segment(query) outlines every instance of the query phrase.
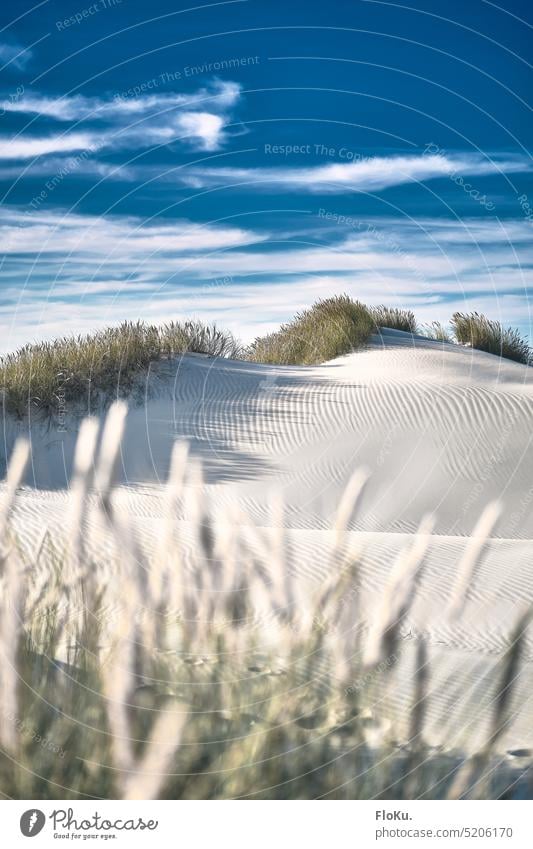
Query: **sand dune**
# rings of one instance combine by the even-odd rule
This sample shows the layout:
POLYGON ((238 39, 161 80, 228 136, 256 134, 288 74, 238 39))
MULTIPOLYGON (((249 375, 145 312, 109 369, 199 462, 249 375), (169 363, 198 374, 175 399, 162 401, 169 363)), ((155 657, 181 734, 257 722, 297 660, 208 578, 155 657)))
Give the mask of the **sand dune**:
MULTIPOLYGON (((430 722, 435 735, 474 745, 493 697, 494 668, 506 649, 513 624, 533 598, 532 542, 533 536, 533 369, 476 351, 384 329, 365 350, 317 367, 275 367, 190 355, 175 363, 160 364, 145 378, 144 399, 130 409, 122 453, 117 504, 134 518, 143 545, 151 546, 157 538, 161 517, 161 486, 167 475, 171 446, 176 439, 186 440, 203 469, 202 497, 219 516, 228 507, 240 507, 256 526, 269 527, 273 492, 281 491, 286 506, 284 520, 291 547, 290 569, 306 589, 320 584, 328 574, 333 520, 342 493, 355 468, 364 466, 372 473, 351 528, 350 541, 365 547, 362 583, 365 617, 371 621, 396 554, 411 538, 425 513, 435 513, 435 525, 415 604, 404 632, 404 646, 394 697, 400 716, 409 699, 414 646, 422 634, 429 643, 433 671, 430 722), (447 609, 461 554, 483 508, 497 498, 503 510, 471 582, 461 623, 450 622, 447 609)), ((15 513, 15 524, 29 552, 38 544, 46 525, 54 537, 62 533, 77 421, 70 415, 66 431, 41 423, 4 422, 4 458, 19 433, 30 431, 33 465, 15 513)), ((529 641, 515 699, 515 722, 505 739, 505 746, 533 746, 533 706, 528 702, 533 676, 533 643, 529 641)), ((185 505, 181 519, 184 538, 193 541, 185 505)))

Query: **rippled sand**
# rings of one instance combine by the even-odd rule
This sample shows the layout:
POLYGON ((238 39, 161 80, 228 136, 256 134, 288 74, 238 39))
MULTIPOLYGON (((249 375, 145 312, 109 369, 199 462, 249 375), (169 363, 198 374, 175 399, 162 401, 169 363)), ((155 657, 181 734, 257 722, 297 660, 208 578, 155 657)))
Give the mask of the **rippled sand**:
MULTIPOLYGON (((475 743, 490 712, 499 661, 504 655, 516 617, 533 601, 533 369, 476 351, 386 330, 365 350, 317 367, 275 367, 189 355, 174 363, 159 364, 146 379, 145 398, 130 409, 122 453, 116 504, 134 518, 140 538, 148 549, 157 538, 161 520, 161 486, 167 474, 171 446, 176 439, 186 440, 203 467, 202 497, 220 517, 226 507, 238 505, 255 525, 269 528, 273 492, 281 491, 286 506, 284 520, 290 545, 290 568, 307 590, 321 583, 329 569, 333 519, 341 495, 354 469, 364 465, 372 474, 351 527, 351 541, 364 547, 362 574, 363 611, 367 622, 371 621, 397 552, 410 540, 425 513, 435 513, 436 521, 415 604, 403 633, 404 647, 393 696, 399 715, 409 705, 415 642, 423 635, 429 646, 432 673, 429 721, 435 739, 451 744, 475 743), (450 621, 447 610, 460 556, 484 506, 500 498, 503 511, 469 587, 464 614, 459 623, 450 621)), ((52 425, 4 422, 4 461, 17 434, 31 432, 33 463, 15 513, 15 526, 29 552, 39 544, 46 527, 55 539, 62 534, 77 421, 71 414, 65 433, 52 425)), ((515 722, 503 741, 507 747, 533 747, 533 641, 528 641, 515 695, 515 722)), ((184 545, 194 545, 185 505, 181 516, 184 545)))

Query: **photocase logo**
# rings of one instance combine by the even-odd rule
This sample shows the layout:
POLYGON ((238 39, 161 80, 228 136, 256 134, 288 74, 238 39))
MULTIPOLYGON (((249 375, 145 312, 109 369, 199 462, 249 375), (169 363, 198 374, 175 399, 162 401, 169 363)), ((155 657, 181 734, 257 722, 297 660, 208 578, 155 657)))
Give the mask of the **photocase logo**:
POLYGON ((23 835, 27 837, 33 837, 40 833, 45 824, 46 818, 44 813, 38 809, 30 809, 23 813, 20 819, 20 828, 23 835))

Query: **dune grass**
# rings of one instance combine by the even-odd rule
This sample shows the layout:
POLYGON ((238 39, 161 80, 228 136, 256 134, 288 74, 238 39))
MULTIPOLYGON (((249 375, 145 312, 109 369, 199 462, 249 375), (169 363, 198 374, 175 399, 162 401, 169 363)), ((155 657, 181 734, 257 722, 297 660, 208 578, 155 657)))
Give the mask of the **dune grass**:
MULTIPOLYGON (((377 328, 384 327, 415 333, 418 328, 413 311, 382 306, 368 307, 344 294, 318 301, 275 332, 257 338, 246 348, 228 331, 198 321, 172 322, 159 326, 137 322, 124 322, 118 326, 82 336, 67 336, 53 341, 30 344, 0 359, 0 393, 4 411, 19 418, 37 412, 50 417, 62 415, 67 408, 71 411, 89 411, 118 397, 129 397, 150 365, 163 358, 169 358, 190 352, 203 353, 216 357, 243 358, 254 362, 284 365, 310 365, 322 363, 364 347, 377 328)), ((456 341, 522 363, 531 363, 531 348, 518 332, 476 313, 467 314, 455 313, 451 322, 456 341)), ((442 341, 453 341, 453 336, 437 321, 421 329, 426 337, 442 341)))
POLYGON ((423 336, 429 339, 442 342, 453 343, 454 339, 452 332, 438 321, 434 321, 429 324, 422 325, 420 331, 423 336))
POLYGON ((461 344, 527 365, 531 363, 532 357, 532 352, 527 340, 523 338, 517 330, 512 328, 505 328, 499 321, 491 320, 476 312, 464 314, 457 312, 452 315, 451 324, 457 341, 461 344))
POLYGON ((416 333, 418 328, 415 316, 411 310, 407 310, 387 307, 383 305, 370 308, 370 310, 373 318, 377 326, 380 327, 398 330, 411 333, 416 333))
POLYGON ((370 310, 358 301, 354 301, 346 295, 341 295, 317 301, 312 307, 301 312, 290 322, 282 325, 278 331, 256 339, 246 353, 246 357, 255 362, 274 364, 289 364, 308 365, 321 363, 358 349, 364 346, 375 329, 375 324, 370 310))
POLYGON ((19 417, 37 410, 48 415, 59 414, 66 406, 88 410, 113 397, 125 397, 131 392, 143 371, 159 359, 189 352, 207 353, 213 356, 238 357, 241 347, 230 333, 197 321, 171 322, 161 326, 149 325, 142 322, 124 322, 118 326, 83 336, 72 336, 26 346, 0 360, 0 383, 5 411, 19 417))
MULTIPOLYGON (((399 558, 368 630, 360 626, 359 557, 350 549, 346 532, 365 479, 357 472, 340 502, 328 580, 307 599, 291 578, 283 532, 227 521, 217 524, 198 495, 191 506, 196 540, 182 540, 175 506, 182 501, 188 465, 184 446, 175 446, 165 501, 165 517, 156 548, 146 554, 124 514, 115 513, 111 472, 119 454, 125 418, 124 404, 114 403, 109 413, 98 458, 94 454, 98 434, 95 420, 85 420, 80 431, 69 510, 64 519, 65 540, 44 541, 36 553, 22 552, 9 522, 29 448, 20 442, 12 457, 0 520, 2 556, 0 615, 0 794, 18 799, 148 798, 389 798, 498 797, 525 792, 519 773, 505 766, 494 769, 493 746, 512 715, 512 690, 519 673, 526 620, 511 633, 512 642, 492 680, 483 682, 494 708, 485 743, 470 760, 453 752, 434 751, 424 742, 426 717, 431 701, 431 668, 423 636, 414 653, 412 711, 402 731, 389 708, 403 651, 402 630, 415 596, 417 577, 429 540, 427 522, 399 558), (88 492, 96 480, 98 499, 88 492), (105 537, 94 535, 104 525, 105 537)), ((456 703, 453 722, 456 729, 459 707, 456 703)))

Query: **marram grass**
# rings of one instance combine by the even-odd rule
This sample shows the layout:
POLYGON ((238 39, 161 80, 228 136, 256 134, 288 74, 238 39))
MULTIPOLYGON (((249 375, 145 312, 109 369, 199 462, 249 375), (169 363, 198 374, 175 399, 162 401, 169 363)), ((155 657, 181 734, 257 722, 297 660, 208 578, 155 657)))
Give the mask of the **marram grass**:
POLYGON ((256 362, 275 364, 295 364, 308 365, 321 363, 358 349, 365 345, 376 328, 371 312, 367 307, 345 295, 341 295, 317 301, 312 307, 297 314, 292 321, 281 326, 278 331, 256 339, 247 352, 247 358, 256 362))
MULTIPOLYGON (((27 799, 122 798, 126 799, 315 798, 496 798, 527 793, 521 773, 502 765, 492 750, 511 716, 513 687, 519 673, 526 620, 519 620, 494 678, 495 696, 485 743, 467 760, 457 752, 435 751, 425 741, 426 714, 431 702, 431 666, 423 637, 418 639, 412 705, 405 732, 400 732, 386 706, 401 651, 402 628, 416 594, 417 576, 430 541, 431 520, 427 518, 392 568, 390 582, 368 633, 359 627, 358 556, 350 550, 346 533, 367 477, 356 471, 338 507, 329 580, 307 601, 301 598, 287 566, 287 552, 282 530, 266 540, 263 529, 229 520, 220 528, 206 512, 199 496, 192 506, 196 521, 192 564, 175 517, 189 463, 185 446, 176 444, 164 498, 164 520, 155 549, 144 554, 125 515, 114 510, 113 472, 125 423, 126 407, 119 401, 110 408, 97 457, 97 422, 90 419, 82 423, 75 459, 69 513, 65 517, 65 540, 44 542, 36 553, 22 552, 13 531, 11 517, 30 448, 19 441, 10 464, 0 507, 0 790, 4 797, 27 799), (97 512, 105 556, 96 556, 88 543, 90 510, 97 512)), ((484 542, 477 539, 467 550, 450 603, 457 616, 461 614, 461 587, 467 585, 484 542)), ((492 513, 480 519, 478 533, 490 532, 492 513)))
POLYGON ((196 321, 172 322, 159 326, 136 322, 124 322, 118 326, 83 336, 64 337, 53 341, 27 345, 0 360, 0 381, 5 411, 19 417, 38 411, 51 415, 57 414, 65 404, 90 411, 111 398, 124 397, 130 394, 147 368, 158 360, 190 352, 206 353, 212 356, 238 357, 242 348, 230 333, 196 321))
POLYGON ((381 305, 376 307, 371 307, 371 314, 377 326, 380 327, 398 330, 411 333, 417 333, 418 327, 414 313, 410 310, 396 308, 392 308, 381 305))
MULTIPOLYGON (((210 356, 249 360, 260 363, 282 365, 310 365, 322 363, 365 347, 373 333, 382 327, 417 333, 418 326, 413 311, 382 306, 368 307, 346 295, 337 295, 317 302, 272 333, 257 338, 246 348, 229 332, 198 321, 172 322, 159 326, 138 322, 128 322, 87 335, 65 337, 49 342, 29 344, 0 359, 0 394, 4 411, 19 418, 36 413, 57 417, 66 408, 87 413, 114 399, 130 397, 152 364, 187 353, 203 353, 210 356)), ((522 363, 530 364, 531 352, 528 344, 517 331, 475 313, 466 315, 455 313, 451 322, 455 338, 436 321, 421 331, 428 337, 439 341, 453 341, 522 363)))
POLYGON ((453 343, 454 339, 451 330, 444 326, 438 321, 434 321, 425 325, 420 328, 420 331, 424 337, 436 341, 448 343, 453 343))
POLYGON ((499 321, 491 320, 476 312, 464 314, 457 312, 452 315, 451 324, 456 340, 461 344, 527 365, 531 363, 532 353, 528 343, 516 329, 504 327, 499 321))

